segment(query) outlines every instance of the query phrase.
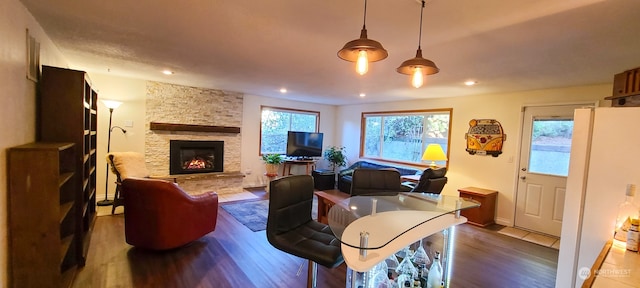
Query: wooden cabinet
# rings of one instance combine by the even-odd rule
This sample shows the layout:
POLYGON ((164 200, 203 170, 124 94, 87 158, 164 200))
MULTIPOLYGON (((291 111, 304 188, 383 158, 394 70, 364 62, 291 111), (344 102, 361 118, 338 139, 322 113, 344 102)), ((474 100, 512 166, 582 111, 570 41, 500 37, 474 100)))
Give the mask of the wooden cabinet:
POLYGON ((80 266, 84 265, 89 245, 91 233, 96 216, 96 171, 97 157, 96 153, 97 141, 97 93, 92 88, 86 72, 47 66, 43 66, 38 101, 38 140, 46 142, 70 142, 75 144, 74 168, 77 176, 73 179, 76 191, 76 205, 74 205, 77 229, 77 261, 80 266))
POLYGON ((77 219, 75 213, 76 203, 75 174, 75 152, 73 143, 33 143, 8 149, 8 175, 10 252, 11 282, 13 287, 69 287, 75 273, 78 256, 77 219))
POLYGON ((497 191, 474 187, 468 187, 459 189, 458 190, 461 198, 471 199, 480 202, 481 206, 480 207, 467 209, 461 211, 461 214, 468 219, 467 223, 483 227, 495 223, 495 218, 496 200, 498 192, 497 191))

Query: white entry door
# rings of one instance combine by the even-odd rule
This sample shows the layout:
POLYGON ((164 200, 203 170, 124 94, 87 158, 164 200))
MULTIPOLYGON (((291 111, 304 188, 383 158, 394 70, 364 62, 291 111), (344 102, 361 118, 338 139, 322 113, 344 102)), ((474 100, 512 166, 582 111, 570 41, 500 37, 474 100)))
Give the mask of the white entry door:
POLYGON ((561 106, 550 106, 526 107, 524 111, 520 156, 516 202, 515 226, 525 229, 555 236, 560 236, 562 224, 562 219, 571 145, 571 137, 573 129, 573 115, 574 109, 584 107, 586 105, 563 105, 561 106))

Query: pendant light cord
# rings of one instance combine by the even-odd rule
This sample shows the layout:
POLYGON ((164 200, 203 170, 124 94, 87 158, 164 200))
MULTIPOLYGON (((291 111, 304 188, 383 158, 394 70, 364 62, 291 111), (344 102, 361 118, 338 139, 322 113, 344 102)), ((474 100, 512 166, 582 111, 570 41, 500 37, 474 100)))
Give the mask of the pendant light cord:
POLYGON ((419 35, 419 39, 418 48, 420 51, 421 47, 421 41, 423 18, 423 12, 425 5, 425 0, 422 0, 422 5, 420 19, 419 35))
POLYGON ((366 21, 367 5, 367 0, 365 0, 364 3, 364 10, 363 25, 363 29, 366 29, 366 21))

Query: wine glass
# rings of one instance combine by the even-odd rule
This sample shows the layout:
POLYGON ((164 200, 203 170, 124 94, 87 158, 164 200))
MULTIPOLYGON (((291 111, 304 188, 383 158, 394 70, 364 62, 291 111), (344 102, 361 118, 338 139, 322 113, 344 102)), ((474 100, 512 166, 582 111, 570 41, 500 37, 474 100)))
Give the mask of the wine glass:
POLYGON ((388 277, 388 267, 385 260, 377 264, 369 273, 374 276, 370 278, 371 280, 369 284, 368 288, 391 288, 391 284, 388 277))
POLYGON ((418 247, 412 256, 412 260, 415 264, 419 265, 424 263, 425 267, 431 262, 428 256, 428 254, 423 247, 422 242, 422 238, 419 242, 419 243, 418 247))
POLYGON ((409 247, 410 246, 407 246, 395 253, 396 256, 400 258, 410 258, 412 255, 413 254, 409 247))
POLYGON ((395 271, 399 275, 398 280, 403 275, 407 275, 411 280, 416 278, 418 275, 418 271, 410 259, 412 257, 405 257, 395 271))
POLYGON ((385 259, 388 269, 392 269, 395 270, 399 265, 400 264, 398 259, 395 254, 391 254, 388 258, 385 259))

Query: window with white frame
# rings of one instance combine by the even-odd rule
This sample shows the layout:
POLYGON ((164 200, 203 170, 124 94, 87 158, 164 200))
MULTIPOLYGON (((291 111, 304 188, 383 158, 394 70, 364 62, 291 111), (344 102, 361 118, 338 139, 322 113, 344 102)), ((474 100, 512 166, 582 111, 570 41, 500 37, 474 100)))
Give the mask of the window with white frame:
MULTIPOLYGON (((446 155, 448 156, 452 109, 442 109, 411 111, 371 112, 362 113, 362 132, 360 157, 393 162, 422 165, 427 165, 420 159, 428 144, 436 143, 441 145, 446 155)), ((447 166, 447 161, 435 162, 440 166, 447 166)))
POLYGON ((265 154, 286 154, 287 138, 288 131, 314 132, 318 132, 320 112, 265 106, 261 106, 261 128, 260 151, 260 155, 265 154))

